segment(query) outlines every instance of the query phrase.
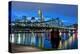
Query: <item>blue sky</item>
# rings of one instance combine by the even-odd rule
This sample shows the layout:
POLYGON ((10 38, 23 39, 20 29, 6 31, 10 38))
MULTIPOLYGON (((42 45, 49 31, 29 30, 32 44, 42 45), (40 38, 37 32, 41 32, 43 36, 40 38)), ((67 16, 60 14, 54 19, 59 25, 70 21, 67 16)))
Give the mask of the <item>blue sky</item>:
POLYGON ((77 23, 78 19, 78 15, 77 17, 78 13, 78 9, 77 11, 78 7, 77 5, 72 5, 58 4, 52 4, 46 3, 48 4, 44 3, 37 3, 23 2, 12 2, 12 12, 11 19, 14 20, 16 18, 20 18, 25 15, 25 16, 30 17, 34 17, 32 16, 37 17, 38 17, 38 10, 41 9, 44 17, 47 21, 47 18, 51 19, 49 18, 55 18, 59 17, 61 21, 62 20, 66 25, 67 23, 72 24, 77 23))

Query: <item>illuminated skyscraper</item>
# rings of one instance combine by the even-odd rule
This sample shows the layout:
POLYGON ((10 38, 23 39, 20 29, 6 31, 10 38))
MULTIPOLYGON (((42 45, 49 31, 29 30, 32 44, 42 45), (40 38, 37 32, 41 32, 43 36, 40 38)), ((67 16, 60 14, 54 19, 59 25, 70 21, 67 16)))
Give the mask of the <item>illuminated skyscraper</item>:
POLYGON ((43 16, 41 9, 39 9, 38 12, 38 14, 40 22, 43 22, 44 21, 43 16))

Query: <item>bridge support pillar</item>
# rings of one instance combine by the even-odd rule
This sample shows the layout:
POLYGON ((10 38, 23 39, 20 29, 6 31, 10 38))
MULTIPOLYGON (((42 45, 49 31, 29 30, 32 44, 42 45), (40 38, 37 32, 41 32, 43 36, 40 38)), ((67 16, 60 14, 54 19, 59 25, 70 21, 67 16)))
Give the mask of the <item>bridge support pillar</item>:
POLYGON ((51 32, 51 40, 52 48, 54 49, 58 49, 59 44, 60 40, 59 33, 59 29, 54 28, 51 32))

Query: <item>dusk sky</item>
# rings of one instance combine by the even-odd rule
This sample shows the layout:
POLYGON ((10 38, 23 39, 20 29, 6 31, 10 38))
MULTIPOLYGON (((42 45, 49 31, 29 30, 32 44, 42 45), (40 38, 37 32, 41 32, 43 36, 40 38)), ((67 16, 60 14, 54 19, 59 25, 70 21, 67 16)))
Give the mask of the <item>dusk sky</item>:
POLYGON ((11 19, 14 20, 17 18, 21 18, 22 16, 33 17, 37 17, 38 19, 38 10, 41 9, 44 17, 47 21, 47 17, 48 19, 52 18, 56 18, 59 17, 61 21, 62 19, 62 23, 63 21, 66 25, 67 23, 70 24, 72 24, 77 23, 78 19, 78 9, 77 11, 78 7, 77 5, 70 5, 60 4, 56 4, 42 3, 38 3, 24 2, 12 2, 12 8, 11 19))

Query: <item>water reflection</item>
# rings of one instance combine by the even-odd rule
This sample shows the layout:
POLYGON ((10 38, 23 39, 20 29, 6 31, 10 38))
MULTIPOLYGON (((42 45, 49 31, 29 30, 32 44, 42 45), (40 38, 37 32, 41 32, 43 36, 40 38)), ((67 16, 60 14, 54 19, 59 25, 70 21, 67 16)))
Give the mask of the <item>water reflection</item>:
POLYGON ((47 48, 47 49, 52 49, 53 48, 53 49, 56 48, 56 49, 74 49, 77 48, 77 45, 78 43, 77 42, 79 42, 77 41, 77 32, 74 32, 74 31, 73 32, 68 32, 67 34, 66 32, 59 32, 59 33, 58 32, 53 33, 53 37, 55 35, 55 38, 52 38, 50 32, 44 32, 44 33, 34 33, 33 31, 32 33, 13 33, 10 35, 10 41, 11 43, 15 43, 15 44, 22 44, 27 46, 29 45, 29 46, 40 47, 40 48, 47 48), (57 36, 59 35, 59 38, 58 37, 56 37, 57 36), (51 41, 53 41, 52 43, 51 41), (59 44, 57 44, 59 42, 59 44), (57 41, 59 41, 57 42, 57 41), (51 39, 52 39, 52 40, 51 39))

